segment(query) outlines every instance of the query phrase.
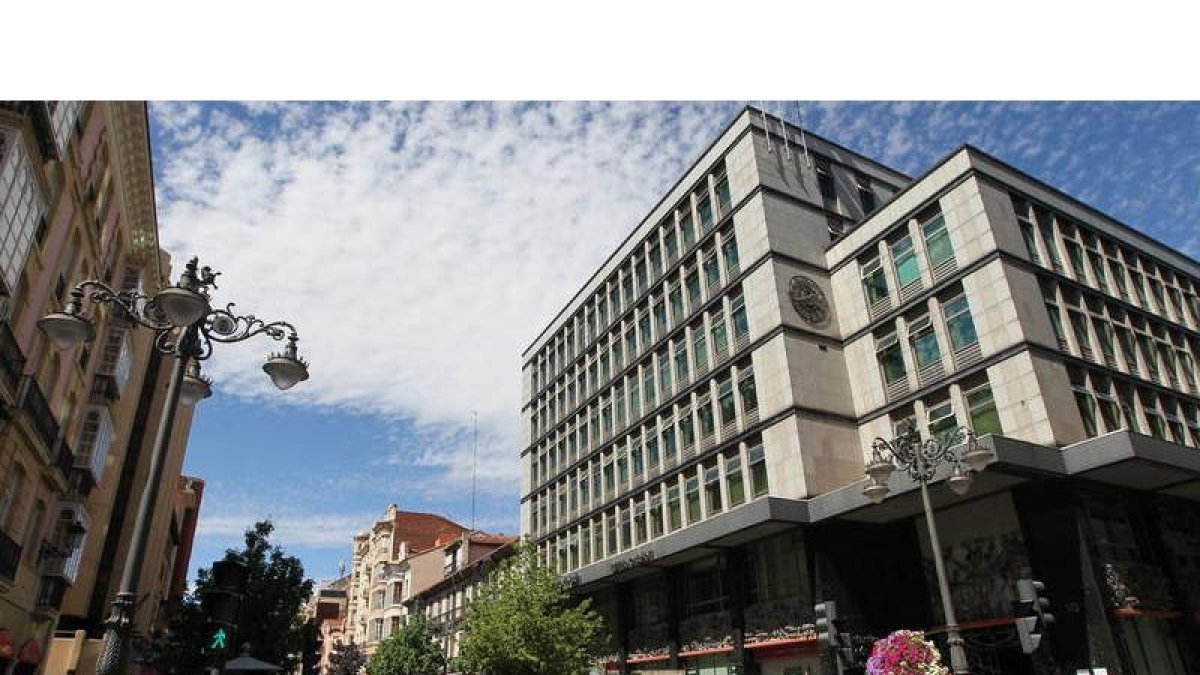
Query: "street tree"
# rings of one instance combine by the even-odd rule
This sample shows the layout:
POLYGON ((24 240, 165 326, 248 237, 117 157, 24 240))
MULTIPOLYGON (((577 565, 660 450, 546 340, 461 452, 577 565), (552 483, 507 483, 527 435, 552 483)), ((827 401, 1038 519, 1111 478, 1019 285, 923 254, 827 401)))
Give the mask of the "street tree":
POLYGON ((343 643, 338 642, 334 647, 329 658, 330 663, 329 670, 325 675, 359 675, 366 664, 367 658, 361 648, 353 642, 343 643))
POLYGON ((603 620, 591 607, 590 599, 575 602, 555 571, 542 563, 532 545, 522 544, 515 555, 508 558, 490 575, 489 580, 468 607, 457 666, 462 672, 514 675, 575 675, 586 668, 599 647, 603 634, 603 620))
POLYGON ((405 625, 380 644, 366 664, 366 675, 433 675, 442 672, 445 661, 440 646, 436 643, 437 636, 433 628, 423 613, 416 613, 409 616, 405 625))

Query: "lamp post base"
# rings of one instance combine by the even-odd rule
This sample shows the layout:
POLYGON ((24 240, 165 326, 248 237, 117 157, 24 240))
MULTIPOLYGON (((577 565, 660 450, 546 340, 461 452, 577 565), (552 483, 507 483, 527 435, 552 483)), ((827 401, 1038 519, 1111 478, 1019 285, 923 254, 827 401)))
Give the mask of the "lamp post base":
POLYGON ((123 592, 117 594, 112 603, 110 616, 106 621, 106 628, 97 665, 96 675, 124 675, 128 661, 131 626, 133 622, 134 606, 134 597, 132 593, 123 592))
POLYGON ((969 666, 964 647, 964 642, 956 627, 949 633, 947 640, 949 646, 951 667, 951 672, 955 675, 969 675, 969 666))

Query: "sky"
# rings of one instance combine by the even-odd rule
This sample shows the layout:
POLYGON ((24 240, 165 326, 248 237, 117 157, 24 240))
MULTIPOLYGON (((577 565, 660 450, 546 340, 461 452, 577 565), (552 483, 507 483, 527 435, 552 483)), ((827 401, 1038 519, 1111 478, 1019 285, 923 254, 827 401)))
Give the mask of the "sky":
MULTIPOLYGON (((667 103, 152 103, 150 113, 161 243, 178 262, 194 254, 221 272, 213 305, 236 302, 238 311, 296 324, 312 379, 286 392, 276 392, 260 369, 263 357, 279 345, 266 338, 225 346, 204 367, 215 380, 215 395, 197 407, 184 471, 207 481, 192 567, 207 566, 257 520, 272 518, 276 538, 317 580, 335 577, 341 560, 349 561, 351 538, 395 503, 402 509, 434 512, 491 532, 518 533, 520 353, 742 107, 744 102, 667 103), (472 519, 472 455, 476 456, 476 510, 472 519)), ((1200 103, 756 102, 766 110, 915 177, 962 143, 970 143, 1195 258, 1200 254, 1200 103)))

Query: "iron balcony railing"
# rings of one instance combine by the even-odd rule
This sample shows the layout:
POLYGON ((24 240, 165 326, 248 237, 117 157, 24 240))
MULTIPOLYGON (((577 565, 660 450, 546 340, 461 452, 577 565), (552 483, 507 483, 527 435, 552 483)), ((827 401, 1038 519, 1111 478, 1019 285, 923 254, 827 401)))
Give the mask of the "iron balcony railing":
POLYGON ((35 429, 50 453, 54 450, 59 434, 59 425, 40 387, 34 377, 26 375, 22 386, 21 407, 29 416, 35 429))
POLYGON ((25 363, 25 359, 7 321, 0 321, 0 378, 8 390, 15 393, 20 382, 21 374, 25 363))
POLYGON ((21 547, 19 543, 0 530, 0 578, 10 582, 15 579, 21 556, 21 547))

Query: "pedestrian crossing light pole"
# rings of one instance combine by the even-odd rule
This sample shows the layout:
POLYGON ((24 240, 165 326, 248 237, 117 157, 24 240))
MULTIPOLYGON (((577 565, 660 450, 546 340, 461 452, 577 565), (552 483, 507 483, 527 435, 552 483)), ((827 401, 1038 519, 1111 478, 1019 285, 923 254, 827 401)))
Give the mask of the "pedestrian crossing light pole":
POLYGON ((218 273, 191 258, 176 284, 147 297, 136 289, 117 290, 98 280, 82 281, 71 290, 65 310, 42 317, 36 324, 56 348, 67 351, 95 338, 96 326, 87 309, 110 304, 113 315, 154 332, 154 349, 174 360, 146 480, 140 500, 118 592, 113 599, 96 668, 97 675, 125 675, 135 614, 136 597, 163 470, 179 404, 192 405, 212 394, 211 381, 200 373, 200 362, 211 357, 215 343, 235 343, 261 334, 286 343, 281 352, 269 355, 262 368, 281 391, 309 378, 308 365, 297 353, 297 333, 293 325, 284 321, 265 322, 252 315, 235 315, 232 302, 223 309, 214 309, 210 303, 210 289, 215 289, 218 273))

